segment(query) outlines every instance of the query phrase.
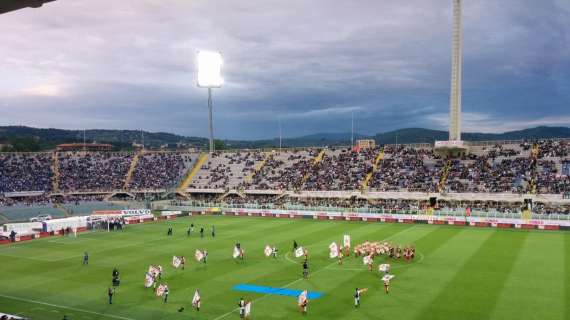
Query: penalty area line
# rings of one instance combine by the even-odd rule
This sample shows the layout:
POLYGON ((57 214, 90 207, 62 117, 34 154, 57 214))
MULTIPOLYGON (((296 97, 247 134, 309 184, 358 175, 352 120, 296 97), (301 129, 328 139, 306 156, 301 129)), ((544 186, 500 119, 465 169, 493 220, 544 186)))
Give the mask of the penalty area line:
POLYGON ((131 318, 120 316, 109 314, 101 313, 93 311, 72 307, 60 305, 34 300, 22 298, 0 294, 0 297, 13 300, 32 303, 48 306, 80 312, 85 313, 102 316, 110 318, 125 320, 136 320, 131 318))

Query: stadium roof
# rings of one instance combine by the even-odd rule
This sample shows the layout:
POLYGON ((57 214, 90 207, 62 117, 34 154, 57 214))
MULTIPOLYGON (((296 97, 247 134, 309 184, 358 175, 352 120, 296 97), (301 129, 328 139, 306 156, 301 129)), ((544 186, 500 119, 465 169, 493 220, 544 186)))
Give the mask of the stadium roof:
POLYGON ((45 3, 54 1, 56 0, 4 0, 0 2, 0 14, 6 13, 24 8, 36 8, 40 7, 45 3))

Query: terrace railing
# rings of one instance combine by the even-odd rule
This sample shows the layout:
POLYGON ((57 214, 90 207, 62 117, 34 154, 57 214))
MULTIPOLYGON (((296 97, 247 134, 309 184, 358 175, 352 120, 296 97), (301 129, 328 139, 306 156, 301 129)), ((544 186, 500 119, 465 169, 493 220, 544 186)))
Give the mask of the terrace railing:
MULTIPOLYGON (((186 201, 175 204, 157 204, 156 209, 166 209, 192 211, 200 211, 204 209, 219 208, 224 211, 228 211, 234 209, 253 209, 276 210, 310 211, 317 212, 333 212, 370 214, 415 215, 426 215, 425 210, 419 209, 400 209, 369 207, 355 207, 351 208, 331 206, 308 206, 296 204, 286 204, 281 205, 269 204, 257 204, 253 203, 237 204, 220 202, 198 201, 186 201)), ((492 218, 503 218, 522 219, 522 212, 516 212, 483 211, 474 209, 471 213, 471 217, 492 218)), ((465 208, 459 208, 457 209, 452 209, 434 210, 431 214, 434 216, 465 217, 465 208)), ((532 214, 531 219, 536 220, 561 220, 570 221, 570 215, 562 214, 532 214)))

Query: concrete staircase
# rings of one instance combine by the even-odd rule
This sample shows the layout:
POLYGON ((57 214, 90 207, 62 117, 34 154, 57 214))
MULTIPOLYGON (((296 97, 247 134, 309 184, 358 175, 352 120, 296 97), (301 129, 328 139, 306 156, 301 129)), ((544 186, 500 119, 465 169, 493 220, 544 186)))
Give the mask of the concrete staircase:
POLYGON ((272 152, 266 152, 264 159, 256 165, 253 171, 247 177, 246 175, 245 181, 248 185, 249 184, 252 182, 253 178, 257 173, 261 171, 261 170, 265 165, 272 155, 272 152))
POLYGON ((370 181, 375 173, 379 169, 381 162, 384 158, 384 149, 382 148, 377 154, 374 160, 373 164, 372 171, 367 174, 365 178, 361 184, 362 189, 367 189, 369 185, 370 181))
POLYGON ((537 188, 538 166, 538 157, 540 152, 540 148, 538 144, 534 144, 532 148, 530 156, 531 160, 532 160, 536 161, 536 165, 532 168, 530 180, 527 189, 531 194, 536 194, 537 192, 537 188))
MULTIPOLYGON (((313 162, 311 166, 312 167, 316 166, 317 164, 321 162, 325 154, 325 149, 322 149, 319 153, 313 160, 313 162)), ((310 169, 303 177, 300 186, 303 187, 308 179, 311 172, 310 173, 310 169)))
POLYGON ((65 207, 58 203, 54 205, 54 209, 55 208, 64 213, 65 217, 68 217, 72 215, 65 207))
POLYGON ((443 169, 442 175, 440 176, 440 180, 438 186, 438 192, 440 193, 444 191, 446 183, 447 183, 447 178, 449 173, 450 167, 451 169, 452 161, 450 160, 449 159, 446 163, 445 167, 443 169))
POLYGON ((52 191, 55 193, 59 192, 59 186, 60 176, 59 167, 60 167, 59 163, 59 159, 58 152, 54 152, 53 154, 52 169, 53 175, 54 173, 52 180, 52 191))
POLYGON ((191 183, 193 179, 196 174, 201 168, 206 161, 207 161, 209 157, 208 153, 201 153, 197 161, 190 171, 189 171, 183 179, 179 186, 178 185, 177 191, 183 193, 188 187, 191 183))
POLYGON ((126 176, 123 188, 124 190, 128 190, 132 176, 136 168, 139 161, 140 157, 143 153, 142 149, 141 151, 137 152, 132 159, 131 162, 129 169, 126 176))

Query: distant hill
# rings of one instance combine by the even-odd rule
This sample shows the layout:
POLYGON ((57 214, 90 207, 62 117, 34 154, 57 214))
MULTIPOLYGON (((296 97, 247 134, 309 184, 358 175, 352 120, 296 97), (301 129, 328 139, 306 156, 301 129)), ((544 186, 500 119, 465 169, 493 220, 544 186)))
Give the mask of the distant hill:
MULTIPOLYGON (((208 148, 208 139, 199 137, 189 137, 163 132, 151 132, 132 130, 94 130, 85 130, 86 141, 112 144, 116 150, 127 150, 132 149, 132 143, 141 143, 144 138, 145 147, 155 149, 165 145, 170 149, 174 149, 178 146, 185 147, 208 148)), ((12 145, 14 151, 33 151, 53 149, 57 144, 64 143, 83 142, 83 130, 44 129, 21 126, 0 126, 0 144, 12 145)), ((432 143, 436 140, 446 140, 448 136, 447 131, 435 130, 420 128, 406 128, 369 136, 355 133, 355 139, 375 139, 378 144, 408 143, 432 143)), ((570 138, 570 128, 564 127, 547 127, 543 126, 523 130, 513 131, 498 134, 486 133, 463 133, 462 138, 467 141, 500 140, 512 140, 548 138, 570 138)), ((345 146, 350 145, 350 133, 319 133, 293 138, 283 138, 282 147, 335 146, 345 146)), ((248 148, 272 148, 280 146, 277 138, 262 140, 225 140, 216 142, 218 148, 243 149, 248 148)))
MULTIPOLYGON (((281 143, 283 147, 308 147, 315 146, 319 147, 326 146, 346 146, 350 145, 351 137, 351 132, 346 133, 320 133, 297 137, 291 138, 283 138, 281 143)), ((228 148, 270 148, 279 146, 279 141, 278 137, 273 139, 245 141, 231 140, 224 140, 225 143, 228 148)), ((354 139, 371 139, 374 137, 355 133, 354 139)))
MULTIPOLYGON (((85 139, 87 143, 95 142, 112 144, 118 150, 126 150, 131 149, 133 143, 142 143, 143 139, 146 147, 153 148, 158 148, 164 145, 169 145, 173 147, 178 143, 182 143, 188 146, 203 147, 207 146, 207 139, 196 137, 186 137, 164 132, 150 132, 134 130, 105 130, 94 129, 90 130, 85 130, 85 139)), ((0 143, 12 144, 12 145, 24 142, 33 143, 29 150, 19 150, 22 151, 33 151, 50 149, 54 149, 56 145, 63 143, 83 142, 84 136, 84 130, 68 130, 48 128, 49 129, 27 127, 23 126, 0 126, 0 143)))
MULTIPOLYGON (((551 127, 541 126, 522 130, 505 132, 496 134, 490 133, 462 133, 462 139, 466 141, 483 141, 506 140, 520 140, 525 139, 530 140, 534 139, 555 138, 570 138, 570 128, 566 127, 551 127)), ((382 144, 405 143, 432 143, 437 140, 448 140, 448 132, 446 131, 425 129, 421 128, 407 128, 374 135, 376 142, 382 144)))

